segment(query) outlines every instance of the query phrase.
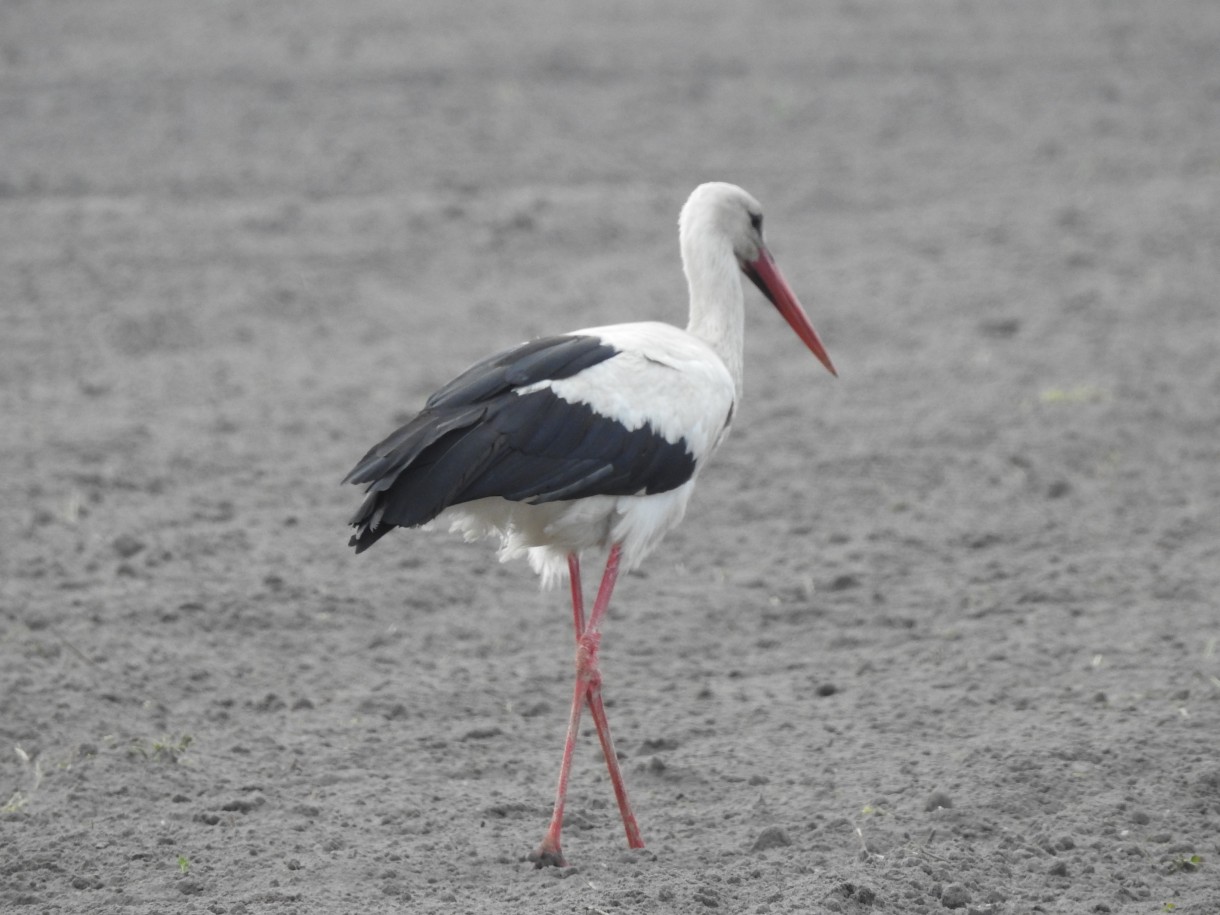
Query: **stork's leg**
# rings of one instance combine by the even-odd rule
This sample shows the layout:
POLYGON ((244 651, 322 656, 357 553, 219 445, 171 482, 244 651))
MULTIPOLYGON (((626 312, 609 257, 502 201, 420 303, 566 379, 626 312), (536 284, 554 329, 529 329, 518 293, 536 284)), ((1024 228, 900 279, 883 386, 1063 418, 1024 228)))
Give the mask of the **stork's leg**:
POLYGON ((543 842, 530 857, 538 866, 564 864, 560 841, 568 779, 583 706, 587 700, 595 723, 631 849, 644 847, 629 801, 612 742, 601 694, 601 676, 598 668, 597 654, 601 636, 600 623, 606 612, 617 576, 622 547, 616 543, 611 549, 596 600, 589 621, 585 625, 578 556, 569 554, 569 568, 572 592, 574 625, 577 633, 576 678, 563 757, 552 818, 543 842))
POLYGON ((561 848, 561 835, 567 787, 576 738, 588 688, 587 681, 582 679, 578 668, 555 799, 551 820, 541 845, 528 856, 537 867, 550 866, 562 866, 566 864, 561 848))
POLYGON ((578 641, 585 629, 585 621, 582 584, 581 580, 579 554, 572 552, 567 556, 568 562, 571 595, 573 610, 575 636, 578 641))
POLYGON ((582 587, 580 577, 579 558, 576 553, 569 553, 568 560, 573 608, 573 616, 578 645, 574 691, 552 816, 546 833, 540 846, 528 856, 537 867, 550 866, 562 866, 566 864, 561 848, 561 835, 568 780, 581 717, 588 692, 588 681, 582 677, 580 638, 585 631, 585 620, 582 587))
POLYGON ((587 699, 591 715, 595 724, 624 826, 629 847, 635 849, 644 847, 636 819, 632 810, 611 736, 601 692, 602 679, 596 657, 597 643, 600 639, 600 632, 594 628, 608 607, 611 593, 617 577, 621 549, 616 544, 609 557, 590 623, 583 633, 578 633, 578 648, 585 635, 592 631, 596 636, 592 653, 587 699))

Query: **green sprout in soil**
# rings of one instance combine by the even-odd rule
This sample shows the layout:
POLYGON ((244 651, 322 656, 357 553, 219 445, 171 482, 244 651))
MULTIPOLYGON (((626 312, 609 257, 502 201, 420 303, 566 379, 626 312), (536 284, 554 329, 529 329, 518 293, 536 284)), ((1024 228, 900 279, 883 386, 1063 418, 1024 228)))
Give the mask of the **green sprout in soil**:
POLYGON ((175 739, 168 736, 155 740, 150 740, 146 746, 144 741, 133 741, 129 749, 130 754, 161 762, 175 763, 179 761, 193 741, 191 735, 183 735, 175 739))
POLYGON ((31 780, 32 784, 28 791, 16 790, 6 803, 0 809, 0 813, 7 814, 15 813, 23 809, 33 794, 39 789, 43 776, 42 767, 40 758, 31 759, 28 753, 21 746, 15 746, 14 750, 31 780))
POLYGON ((1193 872, 1201 868, 1203 861, 1202 855, 1197 854, 1193 854, 1188 856, 1182 855, 1171 863, 1169 869, 1170 873, 1185 872, 1193 872))
POLYGON ((23 808, 28 801, 28 797, 18 789, 0 809, 0 813, 7 814, 15 813, 23 808))

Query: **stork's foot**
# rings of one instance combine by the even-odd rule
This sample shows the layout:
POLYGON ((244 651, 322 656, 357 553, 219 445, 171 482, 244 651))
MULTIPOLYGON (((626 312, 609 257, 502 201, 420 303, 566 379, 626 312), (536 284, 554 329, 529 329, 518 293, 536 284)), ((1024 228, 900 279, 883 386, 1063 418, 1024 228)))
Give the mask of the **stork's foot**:
POLYGON ((557 842, 552 844, 549 840, 544 840, 537 849, 528 855, 528 860, 532 861, 537 869, 550 866, 557 867, 566 867, 567 863, 557 842))

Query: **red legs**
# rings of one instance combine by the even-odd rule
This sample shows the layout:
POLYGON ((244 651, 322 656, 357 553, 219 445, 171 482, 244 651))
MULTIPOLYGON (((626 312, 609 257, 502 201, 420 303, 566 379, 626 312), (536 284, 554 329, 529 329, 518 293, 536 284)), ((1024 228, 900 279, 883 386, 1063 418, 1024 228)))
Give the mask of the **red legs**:
MULTIPOLYGON (((645 847, 633 811, 632 811, 616 753, 614 749, 601 692, 602 677, 597 665, 596 654, 601 635, 597 627, 609 604, 612 591, 617 577, 621 548, 616 544, 612 549, 598 594, 589 627, 584 630, 584 638, 592 634, 595 639, 591 653, 591 665, 592 670, 586 695, 591 715, 594 721, 624 826, 629 848, 636 849, 645 847)), ((578 559, 574 554, 569 557, 569 566, 578 565, 578 559)), ((582 637, 578 635, 578 652, 582 643, 582 637)))
POLYGON ((529 856, 538 866, 566 864, 561 851, 560 839, 568 780, 583 707, 587 702, 596 727, 626 832, 629 848, 644 848, 629 801, 611 738, 601 692, 602 679, 598 668, 597 655, 601 637, 600 624, 607 610, 618 572, 622 546, 615 544, 611 549, 591 615, 586 626, 578 556, 573 552, 568 558, 573 608, 573 618, 577 642, 575 683, 553 814, 546 834, 539 848, 529 856))

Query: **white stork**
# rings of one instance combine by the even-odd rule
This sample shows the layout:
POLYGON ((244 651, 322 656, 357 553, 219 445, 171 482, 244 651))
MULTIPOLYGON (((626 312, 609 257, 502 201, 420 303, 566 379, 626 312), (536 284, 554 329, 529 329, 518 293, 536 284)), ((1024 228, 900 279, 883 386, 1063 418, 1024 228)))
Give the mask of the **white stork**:
POLYGON ((560 839, 567 782, 582 709, 587 702, 597 730, 631 848, 644 847, 618 767, 604 710, 598 664, 600 629, 618 573, 634 568, 684 515, 697 475, 728 432, 742 388, 744 302, 742 272, 751 279, 828 371, 837 374, 816 332, 763 242, 761 207, 749 193, 728 183, 706 183, 693 190, 679 217, 681 256, 691 298, 687 330, 656 322, 618 324, 536 339, 478 362, 430 397, 421 413, 368 452, 343 481, 367 486, 367 497, 350 522, 356 530, 349 543, 360 553, 394 528, 440 522, 470 538, 498 535, 502 561, 524 555, 547 586, 569 575, 577 642, 575 683, 552 820, 541 844, 529 857, 539 865, 564 865, 560 839), (580 555, 592 548, 609 550, 599 591, 586 623, 580 579, 580 555))

